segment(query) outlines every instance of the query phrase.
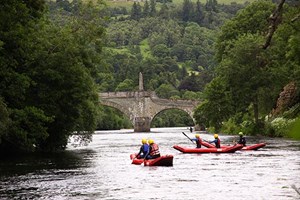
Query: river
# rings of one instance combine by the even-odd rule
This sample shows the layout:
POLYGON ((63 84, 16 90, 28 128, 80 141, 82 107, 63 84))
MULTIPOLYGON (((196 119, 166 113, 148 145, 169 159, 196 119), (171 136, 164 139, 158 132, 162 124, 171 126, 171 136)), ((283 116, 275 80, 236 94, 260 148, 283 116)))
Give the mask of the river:
MULTIPOLYGON (((26 156, 2 159, 0 166, 0 199, 23 199, 86 200, 90 199, 119 200, 162 199, 167 200, 220 199, 291 200, 300 199, 300 196, 293 187, 300 188, 300 141, 259 137, 247 137, 247 143, 252 144, 260 142, 266 142, 268 146, 256 151, 240 151, 229 154, 183 154, 171 147, 175 144, 190 147, 195 146, 181 132, 185 132, 191 137, 195 136, 186 128, 155 128, 149 133, 135 133, 131 130, 103 131, 96 132, 93 136, 93 141, 87 146, 75 147, 76 143, 72 141, 65 152, 55 154, 26 156), (142 138, 152 138, 160 147, 161 154, 170 154, 174 155, 173 167, 146 167, 142 165, 132 165, 129 157, 131 153, 137 152, 142 138)), ((235 137, 231 136, 219 135, 223 144, 232 142, 235 137)), ((212 134, 201 134, 202 139, 213 140, 212 134)))

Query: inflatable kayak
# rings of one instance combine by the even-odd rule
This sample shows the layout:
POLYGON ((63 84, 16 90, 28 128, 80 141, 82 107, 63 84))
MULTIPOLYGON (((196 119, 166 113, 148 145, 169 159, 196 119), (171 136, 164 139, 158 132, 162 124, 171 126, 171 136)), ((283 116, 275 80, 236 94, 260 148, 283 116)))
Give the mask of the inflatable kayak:
POLYGON ((136 158, 136 154, 131 154, 130 157, 132 161, 132 164, 140 165, 140 164, 144 163, 144 166, 173 166, 173 155, 164 155, 159 157, 155 159, 144 160, 143 158, 141 159, 136 158))
MULTIPOLYGON (((266 143, 259 143, 257 144, 250 145, 246 146, 243 146, 243 148, 239 150, 257 150, 266 146, 266 143)), ((215 148, 215 146, 214 145, 204 141, 203 140, 201 144, 206 147, 209 148, 215 148)), ((227 145, 221 145, 221 148, 226 148, 231 147, 233 146, 227 145)))
POLYGON ((240 150, 257 150, 266 146, 266 143, 260 143, 251 145, 247 146, 245 146, 240 150))
POLYGON ((173 148, 183 153, 233 153, 238 150, 239 150, 244 147, 243 146, 239 144, 238 145, 227 147, 229 148, 193 148, 183 147, 176 145, 173 146, 173 148))
POLYGON ((144 162, 144 166, 173 166, 173 155, 164 155, 160 157, 159 158, 146 160, 144 162))

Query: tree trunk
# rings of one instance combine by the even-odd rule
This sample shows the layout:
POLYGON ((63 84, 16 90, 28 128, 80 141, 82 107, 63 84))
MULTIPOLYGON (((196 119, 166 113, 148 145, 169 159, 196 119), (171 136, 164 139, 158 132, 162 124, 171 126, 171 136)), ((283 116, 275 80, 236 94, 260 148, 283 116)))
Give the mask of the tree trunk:
POLYGON ((255 94, 253 104, 254 118, 256 126, 257 125, 259 125, 259 118, 258 120, 259 116, 258 109, 259 111, 258 106, 258 99, 257 94, 255 94))

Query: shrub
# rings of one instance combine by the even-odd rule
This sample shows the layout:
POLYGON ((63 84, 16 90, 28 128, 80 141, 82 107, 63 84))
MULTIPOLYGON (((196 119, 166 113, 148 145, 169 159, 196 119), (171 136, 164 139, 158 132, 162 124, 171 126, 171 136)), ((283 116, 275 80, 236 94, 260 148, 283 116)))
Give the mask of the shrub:
POLYGON ((237 125, 233 119, 231 117, 228 121, 224 122, 223 122, 221 130, 221 132, 228 134, 237 133, 241 131, 241 126, 237 125))
POLYGON ((279 137, 284 137, 288 136, 289 133, 295 122, 295 119, 288 119, 281 117, 277 117, 279 118, 276 118, 270 122, 267 122, 266 130, 268 135, 270 136, 279 137))

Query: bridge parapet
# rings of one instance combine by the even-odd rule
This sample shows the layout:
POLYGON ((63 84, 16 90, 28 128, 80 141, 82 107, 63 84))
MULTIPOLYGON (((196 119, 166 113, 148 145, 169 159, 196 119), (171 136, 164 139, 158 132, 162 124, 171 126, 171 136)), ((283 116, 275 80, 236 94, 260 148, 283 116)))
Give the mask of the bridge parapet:
POLYGON ((127 92, 111 92, 99 93, 99 96, 102 98, 136 98, 145 97, 158 98, 154 91, 129 91, 127 92))

